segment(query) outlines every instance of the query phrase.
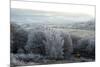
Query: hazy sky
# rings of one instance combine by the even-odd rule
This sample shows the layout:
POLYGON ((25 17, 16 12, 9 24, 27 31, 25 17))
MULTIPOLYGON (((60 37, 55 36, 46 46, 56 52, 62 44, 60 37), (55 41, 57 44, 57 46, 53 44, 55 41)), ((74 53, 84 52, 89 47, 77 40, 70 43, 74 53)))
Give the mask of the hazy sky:
POLYGON ((79 5, 75 5, 67 4, 61 4, 47 3, 42 3, 34 2, 30 2, 16 1, 11 1, 11 8, 15 8, 26 9, 37 10, 46 11, 50 12, 48 11, 57 12, 69 13, 70 15, 70 13, 75 15, 76 13, 76 15, 78 14, 82 15, 80 14, 85 14, 89 15, 93 17, 95 16, 95 6, 79 5))

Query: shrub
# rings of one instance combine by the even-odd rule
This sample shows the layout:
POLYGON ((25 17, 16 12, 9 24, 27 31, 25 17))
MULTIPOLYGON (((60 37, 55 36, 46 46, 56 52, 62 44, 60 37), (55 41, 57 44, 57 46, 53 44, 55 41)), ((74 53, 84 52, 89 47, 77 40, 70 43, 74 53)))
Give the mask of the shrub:
POLYGON ((69 33, 63 32, 61 32, 61 36, 64 40, 63 50, 64 48, 63 52, 64 50, 64 56, 66 59, 70 58, 73 51, 73 46, 72 39, 69 33))
POLYGON ((57 59, 59 56, 59 58, 63 57, 63 46, 62 48, 63 44, 63 41, 65 41, 61 38, 59 33, 55 31, 48 28, 43 29, 45 30, 37 29, 33 30, 29 35, 28 37, 28 41, 26 46, 25 47, 25 48, 28 52, 29 53, 41 54, 47 56, 47 57, 57 59))
POLYGON ((43 42, 45 45, 46 54, 49 59, 62 59, 63 57, 63 49, 64 41, 62 37, 61 37, 59 32, 49 28, 50 29, 47 29, 44 31, 46 39, 46 40, 43 41, 43 42))
POLYGON ((93 37, 89 37, 91 38, 84 38, 78 41, 78 47, 77 45, 78 51, 82 56, 93 58, 95 57, 95 38, 93 37))
POLYGON ((25 48, 27 52, 28 53, 32 53, 44 55, 50 59, 63 59, 65 57, 66 58, 70 57, 72 52, 73 52, 73 49, 72 40, 69 34, 61 31, 57 30, 47 27, 45 28, 39 29, 35 28, 32 30, 31 31, 28 36, 27 46, 26 44, 25 48))
POLYGON ((78 48, 77 47, 78 41, 82 38, 80 37, 75 35, 71 35, 72 42, 73 46, 73 53, 76 53, 78 48))
POLYGON ((29 53, 41 54, 44 55, 45 54, 45 50, 43 42, 44 39, 45 41, 45 37, 43 32, 39 30, 32 30, 30 33, 29 31, 27 44, 25 47, 25 48, 28 54, 29 53))
POLYGON ((14 53, 18 53, 18 51, 19 49, 24 50, 24 46, 26 45, 27 39, 27 32, 22 28, 18 25, 14 23, 11 22, 11 27, 10 25, 11 29, 11 52, 14 53))

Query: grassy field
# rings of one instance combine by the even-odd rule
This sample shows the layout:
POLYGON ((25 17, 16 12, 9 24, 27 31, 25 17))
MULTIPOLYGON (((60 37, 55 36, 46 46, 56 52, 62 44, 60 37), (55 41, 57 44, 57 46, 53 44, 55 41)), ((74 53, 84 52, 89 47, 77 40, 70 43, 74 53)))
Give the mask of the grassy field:
POLYGON ((95 34, 95 31, 90 30, 86 30, 74 29, 60 29, 62 28, 58 29, 57 27, 57 30, 59 30, 70 33, 70 35, 73 35, 78 36, 83 38, 88 37, 89 37, 93 36, 94 38, 95 34))

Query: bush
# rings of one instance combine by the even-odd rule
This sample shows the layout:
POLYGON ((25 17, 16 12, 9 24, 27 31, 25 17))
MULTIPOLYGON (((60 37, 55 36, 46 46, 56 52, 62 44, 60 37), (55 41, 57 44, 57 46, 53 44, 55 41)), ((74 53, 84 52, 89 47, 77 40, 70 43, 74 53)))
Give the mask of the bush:
POLYGON ((70 57, 72 52, 73 52, 73 49, 72 40, 69 34, 64 32, 60 31, 50 28, 46 27, 48 28, 44 28, 40 29, 35 28, 32 30, 31 31, 28 36, 27 46, 26 44, 25 48, 27 51, 27 53, 32 53, 44 55, 48 57, 50 59, 63 59, 65 56, 65 58, 70 57))
POLYGON ((14 23, 11 23, 11 27, 10 25, 11 31, 11 53, 18 53, 19 48, 20 49, 24 51, 24 46, 26 45, 27 39, 27 32, 22 28, 18 25, 14 23))
POLYGON ((34 30, 32 31, 28 34, 28 38, 27 45, 26 44, 25 48, 28 54, 29 53, 41 54, 44 55, 45 54, 45 50, 43 42, 44 39, 45 41, 45 37, 43 32, 39 30, 34 30))
POLYGON ((63 50, 64 48, 63 52, 64 50, 64 56, 66 59, 70 58, 73 51, 73 46, 72 39, 69 33, 63 32, 61 32, 61 36, 64 40, 63 50))
POLYGON ((46 38, 47 39, 42 42, 46 45, 45 46, 46 54, 49 59, 63 59, 63 49, 64 41, 62 37, 60 36, 61 34, 59 32, 49 28, 50 29, 46 29, 44 33, 45 33, 46 38))
POLYGON ((72 42, 73 46, 73 53, 76 53, 78 48, 77 46, 78 42, 81 38, 81 37, 75 35, 71 35, 72 42))
POLYGON ((84 38, 78 41, 78 47, 77 45, 78 51, 82 56, 93 58, 95 57, 95 38, 93 37, 89 37, 91 38, 84 38))

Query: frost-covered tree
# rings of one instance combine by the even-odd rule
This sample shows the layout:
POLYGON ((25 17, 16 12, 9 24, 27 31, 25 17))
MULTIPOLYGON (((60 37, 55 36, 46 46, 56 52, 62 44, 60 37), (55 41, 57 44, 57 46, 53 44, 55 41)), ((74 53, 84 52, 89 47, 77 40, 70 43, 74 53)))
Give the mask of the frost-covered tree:
POLYGON ((63 59, 63 49, 64 41, 62 37, 60 36, 61 34, 59 32, 49 28, 44 31, 46 38, 47 39, 43 41, 45 45, 46 54, 49 59, 63 59))
POLYGON ((73 48, 72 39, 69 33, 63 32, 61 32, 61 37, 63 38, 64 42, 63 48, 64 50, 63 49, 64 53, 64 58, 68 59, 69 58, 70 58, 73 51, 73 48))
POLYGON ((46 56, 47 58, 52 59, 63 59, 65 57, 66 58, 70 57, 72 52, 73 52, 73 49, 72 40, 69 34, 64 32, 62 32, 62 31, 47 27, 40 27, 38 28, 39 27, 35 28, 29 32, 28 37, 27 45, 25 47, 26 51, 29 53, 41 54, 46 56))

